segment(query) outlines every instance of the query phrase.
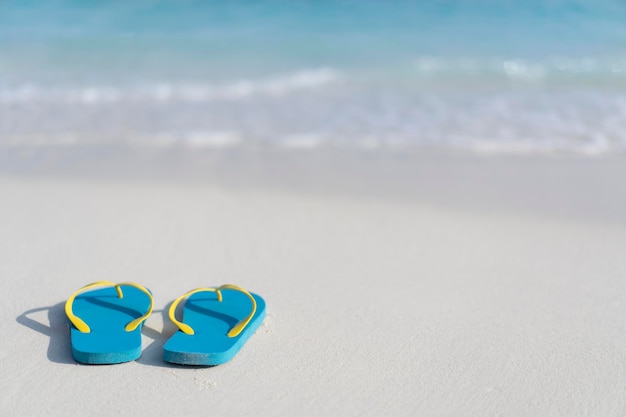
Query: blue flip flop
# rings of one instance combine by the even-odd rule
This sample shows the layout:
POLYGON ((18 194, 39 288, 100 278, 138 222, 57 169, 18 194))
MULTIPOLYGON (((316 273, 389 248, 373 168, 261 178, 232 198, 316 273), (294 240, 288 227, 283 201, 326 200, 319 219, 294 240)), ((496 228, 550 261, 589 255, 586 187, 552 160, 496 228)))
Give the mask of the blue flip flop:
POLYGON ((117 284, 107 281, 99 281, 83 287, 70 296, 65 305, 65 311, 70 323, 70 335, 72 347, 72 355, 76 361, 88 364, 112 364, 126 362, 138 359, 141 355, 141 330, 143 323, 152 312, 153 304, 152 296, 149 290, 138 284, 127 282, 117 284))
POLYGON ((232 359, 263 321, 265 314, 265 302, 260 296, 253 294, 238 286, 227 284, 216 288, 200 288, 189 291, 174 301, 169 310, 169 319, 180 329, 164 344, 164 360, 173 363, 187 365, 199 365, 210 366, 222 364, 232 359), (175 311, 178 304, 187 297, 183 310, 184 324, 175 318, 175 311))

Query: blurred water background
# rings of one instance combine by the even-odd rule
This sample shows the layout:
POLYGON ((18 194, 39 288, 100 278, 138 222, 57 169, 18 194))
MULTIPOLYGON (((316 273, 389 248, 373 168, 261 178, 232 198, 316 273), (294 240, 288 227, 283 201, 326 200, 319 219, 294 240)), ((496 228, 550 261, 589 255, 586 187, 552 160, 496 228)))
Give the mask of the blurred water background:
POLYGON ((134 149, 283 148, 293 149, 344 148, 368 149, 455 148, 500 152, 534 152, 617 153, 626 151, 626 3, 619 0, 557 0, 321 1, 130 1, 58 0, 14 1, 0 0, 0 147, 14 149, 46 147, 130 147, 134 149))

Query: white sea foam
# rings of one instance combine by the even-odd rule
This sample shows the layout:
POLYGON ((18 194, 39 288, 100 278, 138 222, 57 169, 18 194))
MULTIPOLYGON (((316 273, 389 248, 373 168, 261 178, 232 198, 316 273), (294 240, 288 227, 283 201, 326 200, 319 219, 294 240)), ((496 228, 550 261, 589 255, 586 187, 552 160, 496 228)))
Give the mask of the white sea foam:
POLYGON ((461 77, 466 76, 499 76, 515 81, 539 81, 561 77, 587 77, 591 76, 612 78, 626 76, 626 57, 605 59, 588 57, 578 58, 554 57, 542 60, 533 60, 516 57, 500 58, 448 58, 432 56, 421 56, 414 61, 414 67, 416 75, 424 77, 451 76, 461 77))
POLYGON ((280 145, 284 148, 291 149, 302 149, 302 150, 318 148, 324 143, 324 139, 322 136, 312 133, 302 133, 298 134, 294 134, 284 138, 280 141, 280 145))
POLYGON ((186 146, 192 148, 227 148, 239 145, 242 140, 239 133, 234 131, 217 131, 213 132, 191 132, 183 136, 183 137, 181 142, 186 146))
POLYGON ((623 147, 619 148, 612 148, 609 142, 605 139, 594 140, 583 143, 573 143, 566 140, 559 139, 550 141, 528 140, 474 140, 456 147, 482 154, 502 154, 521 155, 565 153, 587 156, 596 156, 606 154, 612 152, 618 152, 623 151, 623 147))
MULTIPOLYGON (((26 137, 17 137, 12 140, 0 142, 0 148, 26 149, 57 148, 83 148, 108 146, 122 149, 128 147, 138 149, 149 148, 165 150, 173 149, 206 150, 220 150, 234 148, 244 149, 255 142, 236 132, 196 132, 185 135, 174 135, 162 134, 142 137, 132 136, 111 140, 107 137, 72 134, 68 135, 34 135, 26 137)), ((612 143, 605 138, 579 143, 560 138, 548 141, 544 140, 522 139, 514 140, 465 138, 463 141, 441 142, 439 148, 459 149, 486 155, 574 154, 584 156, 595 156, 613 153, 626 153, 626 145, 612 143)), ((372 152, 388 151, 399 152, 421 148, 426 144, 418 141, 410 142, 398 138, 372 139, 364 141, 335 141, 317 136, 313 133, 302 133, 302 134, 263 144, 264 148, 277 148, 289 151, 308 151, 328 149, 360 150, 372 152)))
MULTIPOLYGON (((84 89, 71 96, 64 90, 66 101, 42 100, 36 87, 24 86, 20 96, 27 101, 0 102, 0 146, 23 147, 114 146, 201 149, 268 146, 296 150, 310 150, 327 147, 343 147, 375 151, 426 146, 463 148, 483 153, 526 153, 573 152, 586 155, 626 152, 626 90, 593 88, 555 89, 520 86, 483 89, 406 89, 395 86, 351 82, 347 74, 342 76, 342 82, 327 89, 317 90, 338 79, 336 73, 328 69, 250 83, 241 81, 204 91, 196 88, 185 89, 172 83, 150 87, 150 95, 135 93, 133 100, 116 89, 84 89), (316 94, 299 94, 306 89, 314 90, 316 94)), ((526 72, 524 64, 509 62, 508 72, 526 72)), ((580 68, 593 68, 594 62, 581 63, 580 68)), ((467 68, 472 68, 472 62, 464 62, 467 68)))
POLYGON ((9 104, 13 103, 48 102, 91 104, 107 104, 125 101, 150 101, 161 102, 176 101, 199 102, 222 101, 238 101, 258 96, 269 97, 278 97, 293 93, 316 89, 338 80, 338 72, 329 68, 319 68, 310 70, 304 70, 272 78, 256 80, 250 79, 242 79, 223 84, 191 83, 187 82, 163 83, 122 87, 105 85, 76 87, 72 86, 63 87, 55 86, 47 87, 31 83, 22 84, 17 86, 0 88, 0 103, 9 104))

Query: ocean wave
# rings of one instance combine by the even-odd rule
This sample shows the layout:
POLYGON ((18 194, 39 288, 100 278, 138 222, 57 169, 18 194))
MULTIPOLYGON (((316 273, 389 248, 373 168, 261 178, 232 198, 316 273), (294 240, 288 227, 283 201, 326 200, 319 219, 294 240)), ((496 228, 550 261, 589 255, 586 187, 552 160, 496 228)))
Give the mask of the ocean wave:
POLYGON ((266 97, 278 97, 293 93, 316 89, 334 82, 338 79, 338 72, 329 68, 319 68, 310 70, 303 70, 273 78, 257 80, 243 79, 220 85, 178 82, 174 83, 161 83, 124 87, 100 85, 102 86, 61 87, 57 86, 45 87, 35 84, 25 84, 14 87, 0 88, 0 104, 39 102, 53 102, 86 104, 113 103, 125 101, 141 101, 164 102, 175 101, 192 102, 231 101, 243 100, 259 96, 266 97))
POLYGON ((522 153, 571 152, 589 155, 605 153, 622 153, 626 151, 626 91, 602 89, 573 91, 566 89, 502 89, 491 91, 398 91, 348 87, 332 88, 332 94, 293 94, 276 101, 273 96, 264 96, 251 101, 238 100, 227 105, 220 100, 197 106, 169 100, 165 104, 156 101, 140 102, 115 102, 111 105, 87 106, 54 102, 0 105, 0 148, 43 147, 100 146, 198 150, 269 147, 302 151, 323 148, 355 148, 369 151, 426 147, 461 148, 483 153, 522 153))
POLYGON ((539 60, 532 60, 520 58, 489 58, 485 59, 469 58, 447 58, 431 56, 421 56, 414 61, 414 71, 417 76, 427 77, 448 76, 488 76, 505 78, 516 81, 540 81, 553 78, 573 78, 598 77, 611 79, 618 78, 626 78, 626 57, 620 58, 597 58, 585 57, 581 58, 563 57, 556 57, 539 60))
POLYGON ((165 151, 182 150, 193 152, 231 150, 248 150, 273 149, 291 152, 306 152, 336 150, 374 153, 383 152, 402 152, 429 149, 450 149, 466 151, 483 155, 546 155, 569 154, 589 157, 612 154, 626 154, 626 144, 612 143, 601 136, 593 140, 581 142, 571 138, 560 137, 549 140, 519 139, 483 139, 467 137, 465 141, 447 141, 435 145, 431 143, 410 141, 400 136, 373 137, 358 141, 337 141, 331 136, 318 135, 312 132, 286 136, 271 142, 259 143, 236 131, 206 131, 186 134, 161 134, 149 136, 141 136, 135 135, 123 138, 118 137, 113 141, 108 137, 94 135, 88 136, 75 134, 57 135, 33 135, 0 142, 0 150, 5 149, 31 151, 57 149, 100 149, 106 148, 122 150, 132 149, 136 151, 149 150, 165 151))

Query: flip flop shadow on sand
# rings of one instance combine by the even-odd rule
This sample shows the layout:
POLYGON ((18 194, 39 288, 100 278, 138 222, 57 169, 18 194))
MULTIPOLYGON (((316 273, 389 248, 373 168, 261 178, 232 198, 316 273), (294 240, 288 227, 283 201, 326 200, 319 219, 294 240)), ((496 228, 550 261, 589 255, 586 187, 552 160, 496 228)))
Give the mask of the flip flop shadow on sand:
MULTIPOLYGON (((20 324, 50 338, 46 356, 51 362, 74 365, 77 363, 72 356, 68 322, 65 312, 65 302, 61 302, 52 306, 41 307, 28 310, 19 315, 15 320, 20 324), (44 311, 48 312, 48 325, 30 317, 44 311)), ((162 314, 165 329, 161 332, 144 324, 142 334, 154 341, 148 345, 144 345, 141 357, 135 361, 139 364, 172 368, 191 368, 187 366, 171 364, 163 361, 163 346, 165 342, 178 329, 167 318, 168 307, 162 310, 154 310, 153 313, 162 314)))
MULTIPOLYGON (((65 301, 51 306, 36 308, 25 311, 16 318, 17 322, 22 325, 46 336, 50 338, 47 353, 47 357, 51 362, 76 365, 77 363, 72 356, 72 349, 70 339, 68 321, 65 312, 65 301), (48 325, 30 317, 44 311, 48 312, 48 325)), ((172 367, 162 361, 162 347, 164 342, 163 335, 155 329, 143 325, 142 333, 155 341, 143 349, 142 357, 135 362, 145 364, 172 367)), ((162 310, 155 310, 154 313, 162 313, 162 310)), ((175 331, 172 324, 171 334, 175 331)))
POLYGON ((167 363, 163 361, 163 347, 165 340, 170 336, 166 335, 171 332, 172 333, 176 331, 175 326, 166 319, 166 309, 161 309, 157 310, 153 310, 153 315, 157 314, 161 314, 163 318, 164 328, 162 333, 155 329, 144 324, 142 331, 141 333, 154 341, 148 345, 144 344, 142 354, 135 362, 144 365, 164 367, 172 368, 167 363))
POLYGON ((47 351, 47 356, 50 361, 57 363, 72 364, 76 363, 72 357, 67 318, 66 318, 64 309, 65 301, 52 306, 36 308, 28 310, 17 317, 16 321, 20 324, 37 332, 49 337, 50 339, 47 351), (49 325, 40 322, 30 317, 30 316, 43 311, 48 311, 48 319, 49 325))
POLYGON ((163 330, 160 332, 154 329, 144 325, 142 333, 154 341, 152 343, 144 347, 141 357, 134 362, 145 365, 169 368, 189 369, 202 368, 206 368, 213 367, 202 365, 198 366, 180 365, 163 361, 163 347, 165 343, 178 329, 170 320, 167 313, 172 302, 170 302, 161 310, 154 310, 152 314, 159 313, 162 315, 163 325, 163 330))

